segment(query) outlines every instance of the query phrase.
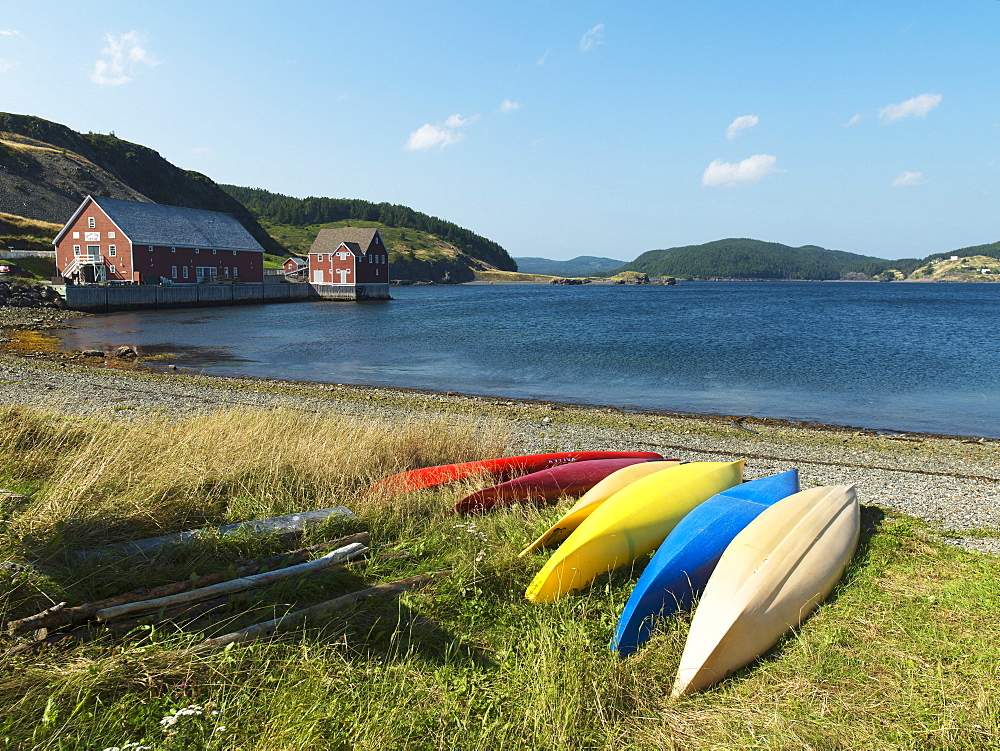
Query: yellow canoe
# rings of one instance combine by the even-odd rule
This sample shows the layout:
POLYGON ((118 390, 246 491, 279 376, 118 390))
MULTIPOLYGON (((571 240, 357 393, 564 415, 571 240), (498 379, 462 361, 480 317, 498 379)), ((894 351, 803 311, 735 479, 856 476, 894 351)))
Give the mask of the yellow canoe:
POLYGON ((830 593, 856 550, 860 528, 860 511, 853 486, 829 486, 810 489, 791 495, 764 511, 734 538, 723 554, 709 580, 693 618, 671 696, 678 697, 705 689, 764 654, 786 633, 800 624, 830 593))
POLYGON ((599 575, 631 562, 655 549, 679 521, 691 510, 712 496, 741 482, 744 459, 733 462, 691 462, 650 475, 628 485, 596 508, 556 551, 531 582, 525 595, 528 600, 538 603, 551 602, 571 591, 585 588, 599 575))
POLYGON ((661 472, 680 465, 678 460, 644 462, 620 469, 599 482, 582 496, 558 521, 520 552, 518 556, 523 557, 542 547, 553 547, 565 540, 600 504, 628 485, 651 474, 661 472))

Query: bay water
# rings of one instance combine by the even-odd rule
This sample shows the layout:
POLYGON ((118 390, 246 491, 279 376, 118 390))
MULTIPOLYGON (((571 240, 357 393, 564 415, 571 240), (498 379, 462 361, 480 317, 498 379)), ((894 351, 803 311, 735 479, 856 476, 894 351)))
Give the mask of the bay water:
POLYGON ((155 362, 217 374, 384 386, 615 406, 624 409, 769 417, 890 430, 1000 437, 1000 284, 836 283, 808 282, 691 282, 673 286, 474 285, 393 287, 393 301, 378 303, 318 302, 117 313, 79 319, 59 334, 66 349, 134 347, 143 355, 171 355, 155 362))

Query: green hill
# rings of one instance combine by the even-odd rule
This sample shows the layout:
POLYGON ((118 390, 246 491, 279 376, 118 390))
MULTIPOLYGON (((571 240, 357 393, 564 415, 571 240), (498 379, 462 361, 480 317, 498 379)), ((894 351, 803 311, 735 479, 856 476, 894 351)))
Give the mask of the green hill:
POLYGON ((269 231, 297 253, 305 253, 320 228, 331 226, 378 226, 390 251, 390 278, 395 279, 460 282, 472 281, 476 270, 492 268, 507 271, 517 271, 517 265, 502 246, 456 224, 395 204, 370 202, 361 200, 310 197, 302 199, 274 193, 263 189, 224 185, 223 189, 251 210, 269 231))
POLYGON ((893 269, 908 274, 924 263, 917 259, 888 260, 813 246, 792 247, 781 244, 743 238, 731 238, 698 245, 647 251, 617 271, 641 271, 652 277, 668 276, 697 279, 725 279, 830 280, 858 278, 875 278, 893 269))
POLYGON ((599 275, 612 271, 621 267, 623 262, 617 259, 589 256, 579 256, 566 261, 561 261, 535 257, 514 257, 518 270, 524 273, 549 275, 560 277, 586 277, 599 275))

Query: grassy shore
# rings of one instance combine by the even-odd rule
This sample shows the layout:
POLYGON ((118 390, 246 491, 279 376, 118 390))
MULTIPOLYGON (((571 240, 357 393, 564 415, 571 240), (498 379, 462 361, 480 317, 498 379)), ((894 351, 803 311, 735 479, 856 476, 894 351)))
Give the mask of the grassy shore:
MULTIPOLYGON (((190 623, 140 627, 129 635, 4 659, 0 672, 0 747, 98 749, 136 744, 158 749, 418 749, 1000 748, 1000 559, 947 545, 922 522, 872 504, 864 507, 862 547, 832 599, 770 654, 710 692, 675 702, 667 699, 689 621, 686 615, 666 619, 649 647, 623 661, 606 649, 612 628, 639 570, 605 575, 587 591, 544 608, 527 603, 522 593, 546 555, 518 558, 516 553, 566 507, 516 508, 469 520, 448 511, 475 483, 399 495, 365 493, 371 481, 402 468, 504 454, 525 445, 499 405, 494 412, 454 399, 455 410, 431 413, 430 398, 407 421, 393 405, 331 418, 329 411, 252 407, 97 418, 19 407, 0 409, 0 485, 27 497, 3 500, 0 557, 29 566, 9 567, 3 578, 0 618, 9 621, 65 600, 70 604, 217 570, 278 551, 275 538, 210 539, 144 563, 112 558, 80 564, 72 551, 147 535, 334 505, 352 507, 358 520, 333 522, 308 533, 307 543, 367 529, 378 552, 410 551, 411 557, 375 560, 232 598, 221 610, 190 623), (442 569, 453 573, 397 602, 368 603, 278 638, 207 653, 191 649, 206 635, 222 633, 375 583, 442 569)), ((650 418, 590 411, 588 429, 641 422, 650 418)), ((945 451, 929 441, 897 444, 898 453, 945 451)), ((720 441, 737 429, 717 423, 700 437, 720 441)), ((546 411, 568 426, 575 415, 546 411)))

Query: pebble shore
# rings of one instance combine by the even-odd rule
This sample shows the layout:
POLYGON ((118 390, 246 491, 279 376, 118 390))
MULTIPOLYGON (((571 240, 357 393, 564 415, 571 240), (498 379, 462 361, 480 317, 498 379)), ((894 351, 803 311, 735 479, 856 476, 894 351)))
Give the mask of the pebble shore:
POLYGON ((410 420, 431 417, 461 424, 488 423, 507 431, 512 452, 525 453, 577 450, 651 450, 686 460, 746 460, 746 478, 751 479, 798 467, 803 485, 855 484, 861 503, 923 519, 948 542, 970 550, 1000 554, 1000 440, 902 433, 885 435, 877 431, 734 416, 692 416, 629 412, 617 409, 372 387, 206 376, 192 372, 151 370, 138 363, 99 358, 82 358, 26 349, 18 330, 34 331, 61 324, 75 314, 62 311, 0 308, 0 407, 23 405, 58 413, 127 421, 141 419, 148 413, 181 417, 228 408, 295 409, 334 415, 378 417, 390 420, 410 420))

